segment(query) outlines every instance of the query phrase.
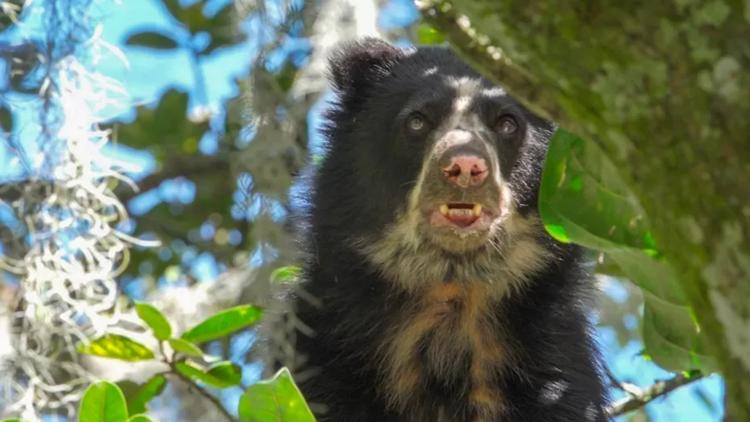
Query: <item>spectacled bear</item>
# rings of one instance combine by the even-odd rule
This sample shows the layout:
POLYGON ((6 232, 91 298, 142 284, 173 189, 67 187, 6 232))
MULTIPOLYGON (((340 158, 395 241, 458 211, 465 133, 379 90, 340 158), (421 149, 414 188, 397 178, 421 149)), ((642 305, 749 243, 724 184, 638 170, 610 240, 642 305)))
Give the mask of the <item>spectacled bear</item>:
POLYGON ((302 280, 292 298, 295 316, 301 323, 293 344, 300 387, 321 421, 488 422, 605 421, 605 391, 587 312, 594 287, 578 247, 556 242, 544 231, 537 209, 542 163, 554 125, 529 112, 501 88, 489 82, 443 47, 401 49, 376 39, 367 39, 342 46, 330 59, 330 75, 336 97, 325 116, 326 150, 309 181, 302 226, 306 255, 302 280))

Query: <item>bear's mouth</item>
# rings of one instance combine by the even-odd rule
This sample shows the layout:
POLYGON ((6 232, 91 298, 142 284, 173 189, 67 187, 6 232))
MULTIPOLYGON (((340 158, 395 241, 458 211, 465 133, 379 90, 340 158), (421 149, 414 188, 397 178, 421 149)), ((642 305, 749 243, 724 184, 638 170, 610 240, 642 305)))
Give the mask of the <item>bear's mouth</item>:
POLYGON ((472 231, 486 229, 492 220, 492 215, 482 204, 471 202, 450 202, 440 204, 437 209, 433 209, 430 220, 431 226, 442 227, 447 227, 456 230, 464 231, 468 230, 472 231))
POLYGON ((478 220, 482 212, 482 205, 477 203, 448 203, 439 205, 439 211, 442 216, 455 225, 459 227, 468 227, 478 220))

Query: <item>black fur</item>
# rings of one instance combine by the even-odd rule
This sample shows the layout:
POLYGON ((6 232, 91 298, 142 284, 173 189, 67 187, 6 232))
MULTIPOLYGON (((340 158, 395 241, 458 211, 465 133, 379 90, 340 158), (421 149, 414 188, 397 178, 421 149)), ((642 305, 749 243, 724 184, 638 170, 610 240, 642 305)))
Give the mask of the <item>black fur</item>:
MULTIPOLYGON (((311 191, 302 214, 306 252, 304 276, 294 303, 297 317, 310 329, 296 336, 299 384, 308 401, 319 410, 320 421, 439 421, 471 421, 475 420, 522 421, 604 421, 605 394, 598 368, 598 359, 586 313, 593 284, 581 266, 581 252, 575 246, 558 244, 539 228, 529 237, 549 252, 543 265, 503 298, 492 303, 492 321, 499 321, 492 332, 502 333, 502 345, 512 357, 502 370, 490 375, 505 404, 501 415, 482 416, 466 399, 472 387, 468 374, 472 353, 459 353, 450 368, 438 372, 425 370, 414 395, 405 406, 395 406, 387 400, 389 386, 382 373, 382 342, 419 299, 419 291, 404 290, 370 259, 362 243, 381 238, 402 212, 431 143, 407 139, 402 130, 403 109, 416 100, 456 96, 445 83, 445 77, 482 79, 445 48, 424 48, 408 52, 373 39, 346 46, 331 58, 331 76, 338 98, 327 113, 327 153, 308 182, 311 191)), ((515 211, 526 218, 535 216, 542 160, 552 127, 504 95, 500 106, 518 114, 524 136, 498 147, 503 178, 509 181, 514 197, 515 211)), ((427 113, 436 121, 441 121, 451 108, 439 102, 427 113)), ((458 341, 436 331, 425 334, 420 342, 458 341)), ((452 268, 473 257, 441 252, 452 268)), ((512 241, 498 252, 497 262, 502 262, 501 254, 514 248, 512 241)), ((512 283, 507 280, 482 280, 488 283, 512 283)), ((456 275, 450 270, 438 284, 456 275)), ((482 87, 492 87, 487 81, 481 80, 482 87)))

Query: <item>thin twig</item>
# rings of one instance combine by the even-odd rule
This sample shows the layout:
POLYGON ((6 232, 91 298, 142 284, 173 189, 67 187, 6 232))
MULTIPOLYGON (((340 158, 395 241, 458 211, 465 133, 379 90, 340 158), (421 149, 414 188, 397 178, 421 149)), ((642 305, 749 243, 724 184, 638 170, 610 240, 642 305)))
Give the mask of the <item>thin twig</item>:
POLYGON ((641 390, 639 394, 634 394, 628 390, 629 396, 615 403, 608 408, 607 412, 610 417, 618 416, 637 409, 660 397, 664 396, 676 389, 704 378, 706 376, 698 371, 694 371, 683 374, 680 374, 668 380, 659 381, 648 387, 641 390))
POLYGON ((162 342, 160 341, 158 346, 164 362, 168 365, 170 369, 169 373, 176 375, 176 376, 190 387, 194 388, 197 392, 211 402, 222 415, 230 422, 235 422, 234 418, 227 410, 218 398, 196 383, 193 380, 179 372, 176 368, 176 361, 174 360, 175 352, 170 356, 167 355, 162 342))
POLYGON ((198 393, 210 401, 216 408, 224 417, 227 421, 231 422, 235 422, 234 418, 227 410, 218 398, 213 395, 204 388, 199 385, 189 378, 180 373, 172 365, 172 369, 171 373, 175 374, 176 376, 191 387, 195 389, 198 393))

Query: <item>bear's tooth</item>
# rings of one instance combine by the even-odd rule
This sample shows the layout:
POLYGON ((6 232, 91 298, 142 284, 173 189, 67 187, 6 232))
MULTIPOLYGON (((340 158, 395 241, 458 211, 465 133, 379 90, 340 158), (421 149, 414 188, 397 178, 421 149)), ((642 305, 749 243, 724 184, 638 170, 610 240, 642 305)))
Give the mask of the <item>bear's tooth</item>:
POLYGON ((475 204, 472 210, 473 214, 475 217, 479 217, 481 214, 482 210, 482 206, 479 204, 475 204))
POLYGON ((442 215, 447 216, 449 211, 447 204, 442 204, 441 206, 440 204, 439 210, 442 215))
POLYGON ((455 209, 455 208, 449 210, 450 215, 459 218, 465 217, 469 217, 471 215, 472 211, 468 209, 455 209))

